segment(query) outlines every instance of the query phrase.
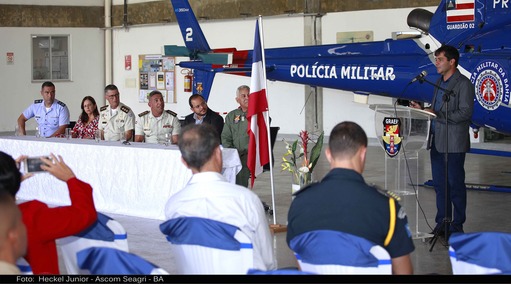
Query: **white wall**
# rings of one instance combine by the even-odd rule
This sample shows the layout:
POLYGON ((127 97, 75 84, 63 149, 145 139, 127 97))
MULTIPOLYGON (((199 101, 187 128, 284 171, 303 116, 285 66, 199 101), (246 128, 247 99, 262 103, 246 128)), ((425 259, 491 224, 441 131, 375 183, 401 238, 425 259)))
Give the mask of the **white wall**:
MULTIPOLYGON (((51 34, 65 35, 70 34, 71 81, 55 81, 56 89, 56 98, 64 102, 69 107, 71 120, 76 120, 81 112, 80 105, 83 97, 89 95, 94 97, 99 105, 103 105, 104 71, 104 31, 97 28, 12 28, 0 27, 0 36, 3 40, 0 46, 0 71, 2 86, 0 90, 0 131, 13 131, 17 119, 23 110, 35 100, 41 98, 40 91, 42 82, 31 82, 31 35, 36 34, 53 35, 51 34), (14 65, 8 65, 6 58, 6 52, 14 52, 14 65)), ((27 122, 27 130, 35 130, 35 123, 32 119, 27 122)))

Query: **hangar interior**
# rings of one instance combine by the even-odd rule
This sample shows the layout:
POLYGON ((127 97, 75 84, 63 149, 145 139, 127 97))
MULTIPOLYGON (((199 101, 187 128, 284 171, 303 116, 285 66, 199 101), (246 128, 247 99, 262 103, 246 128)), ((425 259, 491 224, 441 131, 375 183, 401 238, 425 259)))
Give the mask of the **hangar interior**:
MULTIPOLYGON (((57 82, 58 96, 62 93, 72 106, 72 116, 77 117, 81 98, 71 97, 74 88, 82 88, 93 94, 101 106, 103 101, 102 90, 106 82, 114 81, 123 86, 123 93, 135 97, 135 91, 130 89, 133 75, 125 70, 121 63, 125 51, 133 55, 157 53, 162 45, 158 42, 151 47, 151 42, 146 43, 147 48, 137 52, 117 46, 114 53, 113 65, 122 65, 106 70, 103 65, 105 59, 102 55, 105 42, 104 35, 110 29, 114 34, 114 40, 122 40, 127 36, 144 32, 144 28, 171 28, 174 35, 165 35, 180 44, 181 37, 177 32, 175 20, 169 1, 91 1, 89 6, 57 0, 44 1, 18 1, 0 0, 0 36, 16 38, 15 34, 20 32, 30 35, 34 29, 40 34, 59 33, 72 33, 67 30, 72 28, 75 32, 85 30, 84 37, 93 38, 101 48, 92 54, 76 55, 75 61, 82 63, 87 71, 86 61, 78 57, 87 57, 98 64, 100 70, 89 77, 76 69, 73 82, 57 82), (110 3, 112 8, 110 27, 105 26, 104 3, 110 3), (48 14, 53 15, 50 22, 48 14)), ((354 13, 364 11, 404 9, 403 14, 415 7, 435 7, 439 1, 341 1, 297 0, 265 1, 263 6, 259 0, 189 0, 202 23, 214 29, 216 25, 253 19, 257 14, 269 17, 286 17, 290 15, 303 14, 354 13)), ((492 185, 504 188, 511 187, 511 172, 506 169, 509 164, 509 157, 474 154, 467 154, 465 166, 467 184, 475 185, 468 192, 467 220, 464 232, 494 231, 511 232, 511 225, 505 219, 511 198, 511 192, 499 192, 488 190, 485 186, 492 185)), ((286 225, 287 211, 291 202, 291 180, 289 173, 280 171, 280 161, 285 151, 283 139, 292 140, 297 138, 293 120, 275 115, 275 121, 284 130, 279 133, 273 152, 276 162, 273 172, 274 179, 275 201, 271 198, 270 172, 265 172, 256 179, 253 191, 268 205, 276 204, 272 214, 267 214, 269 224, 286 225)), ((175 274, 175 259, 169 254, 167 242, 159 230, 159 224, 163 221, 106 213, 123 224, 128 234, 130 250, 170 272, 175 274)), ((435 205, 434 189, 421 183, 431 179, 429 152, 422 147, 418 152, 417 172, 419 183, 414 194, 403 196, 401 203, 405 208, 412 231, 416 228, 420 233, 429 233, 434 225, 435 205)), ((2 101, 0 129, 2 135, 10 135, 15 119, 29 102, 38 98, 40 83, 31 81, 27 75, 14 77, 15 73, 2 63, 0 70, 7 80, 16 84, 5 86, 5 94, 17 94, 2 101), (16 105, 8 109, 6 105, 16 105)), ((412 254, 414 273, 420 275, 432 274, 447 275, 452 274, 446 242, 441 239, 433 246, 426 238, 415 238, 415 250, 412 254)), ((356 121, 361 123, 371 139, 364 175, 366 182, 385 187, 386 165, 387 159, 373 132, 372 112, 366 110, 363 117, 353 117, 356 121)), ((279 268, 296 267, 296 260, 285 241, 285 232, 274 233, 274 248, 279 268)), ((492 150, 505 151, 509 149, 509 138, 502 134, 485 130, 473 147, 492 150)), ((350 115, 331 118, 326 115, 319 122, 299 111, 300 123, 298 129, 328 129, 338 121, 347 119, 350 115)), ((4 54, 10 51, 15 51, 15 68, 29 69, 30 65, 23 57, 30 58, 30 52, 27 48, 17 49, 20 45, 6 43, 0 50, 4 54)), ((249 83, 248 79, 223 82, 217 89, 217 93, 226 92, 233 98, 235 84, 249 83)), ((314 173, 314 179, 319 180, 328 172, 329 166, 323 154, 314 173)), ((314 110, 313 102, 307 102, 308 92, 302 89, 291 89, 300 91, 300 102, 295 105, 314 110)), ((310 38, 300 25, 301 45, 310 38)), ((182 112, 189 112, 186 104, 169 105, 171 109, 178 106, 182 112)), ((211 40, 217 42, 234 41, 215 35, 211 40)), ((252 41, 243 39, 242 48, 251 48, 252 41)), ((362 30, 357 26, 341 27, 345 30, 362 30)), ((253 29, 246 31, 248 40, 253 37, 253 29)), ((290 85, 274 86, 280 92, 290 85)), ((147 107, 144 103, 136 107, 141 111, 147 107)), ((389 32, 375 37, 384 38, 390 36, 389 32)), ((346 103, 348 109, 352 105, 351 98, 346 103)), ((234 102, 231 98, 229 107, 234 108, 234 102)), ((222 102, 212 104, 219 109, 222 102)), ((65 273, 65 267, 61 263, 61 272, 65 273)), ((24 45, 28 39, 22 38, 24 45)), ((332 39, 322 39, 326 43, 332 39)), ((387 104, 393 101, 384 99, 387 104)), ((139 103, 135 98, 133 104, 139 103)))

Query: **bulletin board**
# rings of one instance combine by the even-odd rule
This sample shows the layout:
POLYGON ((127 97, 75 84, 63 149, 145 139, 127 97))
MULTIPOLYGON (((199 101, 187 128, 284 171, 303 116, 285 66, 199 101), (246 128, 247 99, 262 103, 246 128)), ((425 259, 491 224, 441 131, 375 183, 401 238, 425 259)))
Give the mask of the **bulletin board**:
POLYGON ((148 94, 154 90, 158 90, 162 93, 164 101, 167 103, 176 103, 175 80, 175 57, 171 57, 159 55, 139 55, 139 102, 144 103, 148 103, 148 94))

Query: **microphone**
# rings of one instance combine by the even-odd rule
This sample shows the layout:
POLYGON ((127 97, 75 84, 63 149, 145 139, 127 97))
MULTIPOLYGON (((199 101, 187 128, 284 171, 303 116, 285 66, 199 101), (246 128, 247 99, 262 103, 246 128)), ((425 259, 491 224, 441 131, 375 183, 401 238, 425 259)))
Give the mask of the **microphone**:
POLYGON ((418 80, 422 82, 422 79, 428 75, 427 71, 423 70, 424 71, 420 71, 422 72, 411 80, 411 83, 413 83, 418 80))

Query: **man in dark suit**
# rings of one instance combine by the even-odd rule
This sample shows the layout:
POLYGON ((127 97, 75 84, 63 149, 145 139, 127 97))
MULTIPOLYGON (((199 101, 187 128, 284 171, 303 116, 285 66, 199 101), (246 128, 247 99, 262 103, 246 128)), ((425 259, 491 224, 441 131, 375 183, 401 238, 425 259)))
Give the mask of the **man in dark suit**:
MULTIPOLYGON (((436 83, 438 87, 435 91, 431 107, 424 109, 435 114, 436 118, 432 123, 430 134, 430 153, 433 182, 436 194, 437 213, 435 218, 436 226, 433 233, 438 233, 447 237, 453 232, 463 232, 463 224, 466 219, 466 193, 464 164, 466 152, 470 149, 469 129, 474 105, 475 89, 471 81, 458 70, 459 52, 455 47, 444 45, 435 51, 435 64, 437 71, 441 76, 436 83), (446 197, 445 178, 445 152, 447 156, 448 195, 446 197), (444 220, 453 220, 446 233, 442 224, 444 220), (447 211, 445 207, 447 203, 447 211)), ((412 107, 420 108, 416 104, 412 103, 412 107)))
POLYGON ((189 99, 189 103, 192 113, 186 116, 184 122, 183 126, 190 124, 197 124, 208 123, 214 126, 216 130, 219 138, 221 134, 224 126, 224 120, 222 116, 215 112, 210 109, 204 99, 201 94, 193 94, 189 99))

